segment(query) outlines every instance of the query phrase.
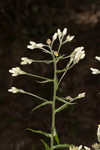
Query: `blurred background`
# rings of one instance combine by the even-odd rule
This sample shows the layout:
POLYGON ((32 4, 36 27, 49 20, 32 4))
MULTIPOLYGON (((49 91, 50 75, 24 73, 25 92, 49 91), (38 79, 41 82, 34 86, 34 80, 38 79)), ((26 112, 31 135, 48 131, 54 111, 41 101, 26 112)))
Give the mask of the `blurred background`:
MULTIPOLYGON (((14 78, 12 78, 8 71, 11 67, 20 66, 20 58, 24 56, 28 56, 30 58, 40 59, 44 59, 48 57, 39 52, 27 50, 27 45, 31 39, 36 42, 41 42, 45 43, 47 39, 51 37, 56 31, 59 27, 62 31, 64 27, 68 27, 68 32, 76 37, 71 43, 63 47, 63 52, 71 53, 75 47, 80 46, 84 46, 86 53, 86 58, 78 63, 73 69, 69 71, 67 75, 62 82, 59 92, 60 96, 67 96, 69 95, 73 97, 79 95, 77 94, 86 91, 86 98, 77 101, 77 104, 70 107, 57 115, 56 124, 60 139, 61 139, 62 143, 66 143, 78 145, 82 144, 89 146, 97 141, 96 136, 97 125, 100 124, 100 75, 91 75, 90 67, 95 67, 100 69, 100 63, 93 58, 96 56, 100 56, 100 0, 82 0, 84 1, 76 0, 64 0, 60 1, 56 0, 55 1, 51 0, 0 0, 0 150, 42 150, 43 148, 39 140, 45 137, 37 135, 31 133, 25 130, 26 128, 39 129, 49 132, 50 131, 51 121, 50 114, 51 116, 51 109, 48 107, 44 107, 39 110, 32 112, 32 108, 40 103, 32 98, 32 97, 24 95, 19 94, 15 94, 8 93, 8 89, 13 86, 24 89, 46 98, 51 98, 52 94, 52 90, 51 85, 43 85, 39 84, 32 78, 22 76, 14 78)), ((24 70, 33 73, 51 77, 52 75, 52 67, 44 64, 35 64, 35 63, 30 66, 20 67, 24 70)), ((62 62, 60 66, 63 68, 67 62, 62 62)))

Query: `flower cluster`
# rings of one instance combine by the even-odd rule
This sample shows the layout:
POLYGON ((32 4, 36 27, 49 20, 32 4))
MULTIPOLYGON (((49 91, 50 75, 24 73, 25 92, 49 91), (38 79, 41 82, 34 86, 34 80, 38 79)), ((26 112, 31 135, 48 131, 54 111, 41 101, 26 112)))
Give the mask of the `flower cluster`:
POLYGON ((59 39, 60 39, 66 35, 67 33, 67 28, 64 28, 62 32, 60 31, 62 30, 58 29, 56 34, 57 34, 59 39))
POLYGON ((30 64, 34 61, 33 60, 26 57, 22 57, 21 60, 20 64, 23 65, 30 64))
POLYGON ((70 36, 70 35, 67 35, 67 28, 64 28, 62 32, 60 29, 57 29, 57 32, 56 33, 54 33, 54 35, 53 35, 53 41, 57 39, 58 36, 59 41, 62 41, 63 39, 65 37, 65 41, 63 41, 63 43, 69 42, 73 40, 75 36, 70 36), (66 35, 67 35, 67 36, 66 35), (66 36, 66 37, 65 36, 66 36))
POLYGON ((27 74, 25 72, 18 67, 15 67, 9 70, 9 71, 12 75, 12 76, 16 77, 15 76, 27 74))
POLYGON ((81 145, 77 146, 70 146, 69 150, 91 150, 89 147, 81 145))
POLYGON ((84 92, 80 93, 79 93, 77 97, 78 99, 83 98, 86 96, 86 93, 84 92))
POLYGON ((71 62, 73 62, 73 64, 79 63, 78 62, 82 59, 84 59, 85 55, 84 47, 79 47, 75 48, 75 49, 72 53, 70 57, 71 62))
POLYGON ((95 68, 92 68, 91 66, 90 70, 92 71, 92 74, 100 74, 100 70, 99 70, 95 68))
POLYGON ((79 92, 78 96, 77 96, 73 98, 70 96, 65 97, 66 100, 71 101, 78 99, 84 98, 86 95, 86 93, 84 92, 80 93, 79 92))
MULTIPOLYGON (((92 68, 91 66, 90 70, 92 71, 92 74, 100 74, 100 70, 95 68, 92 68)), ((96 56, 95 59, 99 61, 100 61, 100 57, 96 56)))
POLYGON ((18 93, 24 93, 24 90, 16 88, 17 87, 10 87, 12 88, 8 89, 8 92, 15 93, 13 94, 18 93))
POLYGON ((26 47, 29 49, 42 48, 44 45, 41 43, 37 43, 32 41, 28 42, 31 44, 26 47))
POLYGON ((100 142, 100 125, 99 123, 97 130, 97 134, 98 142, 100 142))

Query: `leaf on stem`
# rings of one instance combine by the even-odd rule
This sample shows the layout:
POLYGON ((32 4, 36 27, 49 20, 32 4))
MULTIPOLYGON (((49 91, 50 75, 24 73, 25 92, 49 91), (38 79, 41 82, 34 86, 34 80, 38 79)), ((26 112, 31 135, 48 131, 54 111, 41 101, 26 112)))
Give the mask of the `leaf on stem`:
POLYGON ((56 130, 55 128, 55 133, 56 133, 55 137, 54 137, 57 144, 60 144, 60 142, 57 131, 56 130))
POLYGON ((50 150, 50 148, 48 144, 43 140, 41 138, 41 141, 43 144, 45 148, 45 150, 50 150))
POLYGON ((45 102, 44 102, 32 109, 32 111, 34 111, 40 108, 41 107, 46 106, 44 105, 52 104, 52 101, 47 101, 45 102))
POLYGON ((68 147, 69 149, 70 145, 68 144, 59 144, 57 145, 56 145, 52 148, 56 149, 67 148, 68 147))
POLYGON ((43 135, 49 138, 51 138, 51 134, 49 133, 43 132, 45 131, 38 130, 34 130, 30 128, 28 128, 25 130, 31 131, 31 132, 43 135))

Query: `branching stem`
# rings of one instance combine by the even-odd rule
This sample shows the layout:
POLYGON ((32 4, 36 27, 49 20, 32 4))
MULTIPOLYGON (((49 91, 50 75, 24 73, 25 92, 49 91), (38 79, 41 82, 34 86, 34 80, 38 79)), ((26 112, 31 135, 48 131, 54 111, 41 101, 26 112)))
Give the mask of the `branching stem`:
POLYGON ((51 133, 51 150, 55 149, 54 148, 54 143, 55 129, 55 110, 56 98, 57 84, 57 78, 56 69, 57 71, 56 66, 56 61, 55 56, 53 56, 54 64, 54 79, 53 92, 53 97, 52 110, 52 120, 51 133))

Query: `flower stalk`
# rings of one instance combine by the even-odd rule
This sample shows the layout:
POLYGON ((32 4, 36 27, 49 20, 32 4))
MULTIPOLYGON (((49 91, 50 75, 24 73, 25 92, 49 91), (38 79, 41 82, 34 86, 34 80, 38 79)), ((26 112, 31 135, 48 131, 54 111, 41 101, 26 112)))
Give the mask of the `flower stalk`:
POLYGON ((53 88, 53 97, 52 110, 52 121, 51 134, 51 150, 53 150, 54 143, 55 129, 55 109, 56 99, 57 85, 57 78, 56 69, 57 71, 56 66, 57 68, 56 63, 55 56, 53 56, 54 64, 54 80, 53 85, 54 83, 53 88))
POLYGON ((42 80, 37 82, 43 84, 51 82, 53 83, 53 91, 52 100, 49 100, 41 97, 37 95, 15 87, 14 86, 9 89, 8 90, 8 91, 13 93, 14 94, 19 93, 26 94, 42 101, 42 103, 41 103, 31 110, 34 111, 49 104, 51 105, 51 109, 52 113, 51 118, 51 130, 50 134, 40 130, 37 130, 27 129, 35 133, 41 134, 45 136, 50 139, 50 143, 48 144, 43 140, 41 140, 45 147, 45 150, 53 150, 59 148, 65 148, 69 146, 68 144, 60 144, 60 139, 59 141, 58 135, 56 129, 56 114, 66 108, 68 108, 66 107, 75 103, 72 103, 78 99, 86 97, 85 96, 85 92, 83 92, 79 94, 74 98, 70 97, 72 96, 62 97, 58 97, 57 94, 57 90, 59 90, 59 87, 61 82, 68 71, 76 64, 85 57, 85 54, 84 47, 77 47, 69 56, 63 55, 60 54, 61 48, 65 43, 70 42, 73 40, 74 36, 67 35, 67 28, 64 28, 64 30, 62 32, 59 28, 56 33, 53 34, 52 38, 47 40, 47 46, 46 44, 38 43, 31 41, 27 47, 27 48, 31 50, 38 49, 36 50, 40 49, 43 52, 47 53, 48 55, 52 56, 52 59, 50 60, 34 60, 26 57, 22 57, 21 60, 20 64, 23 65, 28 65, 32 63, 40 63, 53 64, 53 77, 54 78, 50 79, 46 77, 37 75, 30 73, 25 72, 18 67, 13 68, 9 70, 9 71, 13 77, 15 77, 21 75, 25 75, 29 76, 42 80), (66 67, 59 70, 57 67, 57 63, 61 61, 62 60, 64 61, 65 59, 69 59, 68 64, 66 64, 66 67), (53 45, 57 38, 58 38, 59 44, 57 50, 53 50, 53 45), (62 103, 63 103, 60 107, 56 108, 56 102, 59 101, 62 103), (62 75, 61 76, 59 79, 58 77, 58 73, 62 75))

